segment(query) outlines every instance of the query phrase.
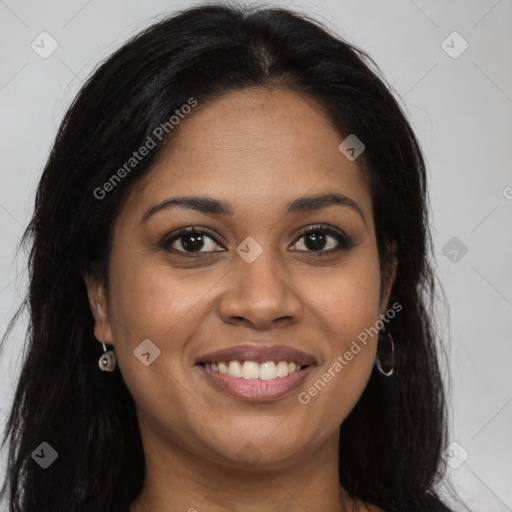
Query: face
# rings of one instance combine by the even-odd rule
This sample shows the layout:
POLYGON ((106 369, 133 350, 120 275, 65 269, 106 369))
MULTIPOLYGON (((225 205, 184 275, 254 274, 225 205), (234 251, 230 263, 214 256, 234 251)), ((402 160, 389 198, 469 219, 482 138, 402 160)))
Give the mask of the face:
POLYGON ((390 287, 380 274, 368 179, 356 161, 350 161, 337 149, 343 138, 313 101, 283 90, 247 90, 230 93, 214 102, 196 107, 152 170, 132 188, 115 224, 108 291, 99 283, 88 282, 90 302, 96 320, 95 337, 113 345, 121 373, 135 401, 144 445, 173 450, 238 468, 252 458, 265 469, 296 463, 339 435, 339 427, 359 399, 370 377, 376 354, 377 337, 358 343, 358 336, 385 312, 390 287), (170 198, 199 196, 222 203, 228 212, 205 201, 191 205, 172 204, 170 198), (337 194, 338 201, 308 201, 304 198, 337 194), (179 232, 191 226, 196 232, 179 232))

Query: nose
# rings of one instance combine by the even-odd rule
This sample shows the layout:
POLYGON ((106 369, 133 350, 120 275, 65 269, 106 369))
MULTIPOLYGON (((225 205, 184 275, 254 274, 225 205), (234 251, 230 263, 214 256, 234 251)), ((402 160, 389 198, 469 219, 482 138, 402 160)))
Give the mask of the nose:
POLYGON ((228 288, 222 296, 219 305, 219 312, 222 319, 228 323, 245 323, 253 328, 261 330, 272 328, 280 324, 288 323, 293 324, 302 321, 304 310, 304 305, 297 290, 294 289, 294 283, 290 273, 283 266, 278 264, 277 260, 271 251, 264 251, 254 262, 248 263, 241 258, 234 263, 235 267, 227 278, 229 282, 228 288))

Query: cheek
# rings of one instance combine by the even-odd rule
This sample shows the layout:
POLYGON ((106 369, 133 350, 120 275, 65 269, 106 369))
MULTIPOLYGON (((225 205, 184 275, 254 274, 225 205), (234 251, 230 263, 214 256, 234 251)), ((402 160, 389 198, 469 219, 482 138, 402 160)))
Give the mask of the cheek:
POLYGON ((176 331, 183 332, 184 327, 196 325, 191 319, 200 308, 200 301, 212 287, 215 281, 205 273, 203 279, 197 275, 180 275, 164 265, 149 265, 142 261, 121 262, 112 273, 111 284, 111 312, 114 318, 121 324, 120 341, 124 342, 124 338, 137 339, 154 338, 162 343, 167 342, 171 339, 179 339, 176 331))
POLYGON ((110 313, 117 361, 124 380, 140 412, 161 429, 186 430, 187 422, 193 421, 189 417, 191 405, 185 400, 180 400, 176 397, 190 397, 182 391, 187 388, 187 370, 182 363, 184 348, 192 337, 204 314, 205 297, 216 281, 205 273, 201 279, 196 275, 183 278, 167 266, 146 264, 142 261, 116 259, 114 254, 110 283, 111 303, 110 313), (140 355, 149 352, 150 364, 146 365, 140 355), (161 406, 167 402, 173 406, 168 408, 161 406), (139 347, 144 347, 143 353, 139 347))
POLYGON ((353 408, 363 392, 372 372, 377 346, 377 335, 373 336, 371 328, 379 318, 380 273, 378 265, 372 258, 367 259, 359 258, 356 263, 340 269, 337 273, 316 281, 315 312, 319 317, 320 323, 326 326, 326 334, 330 340, 329 357, 324 361, 315 381, 309 387, 302 390, 299 402, 323 419, 326 431, 340 424, 353 408))
POLYGON ((180 278, 172 274, 168 266, 144 264, 143 260, 120 258, 113 254, 110 284, 110 298, 109 309, 116 355, 120 369, 135 399, 144 399, 144 395, 158 393, 157 389, 152 389, 156 382, 167 382, 172 387, 171 374, 179 383, 184 380, 183 369, 181 363, 184 346, 193 335, 193 331, 199 320, 197 316, 201 308, 201 299, 209 290, 208 283, 194 282, 180 278), (149 351, 150 355, 142 357, 149 351))
POLYGON ((348 339, 354 339, 369 326, 373 325, 379 317, 380 297, 380 272, 377 257, 372 251, 366 251, 355 255, 347 265, 339 267, 338 271, 321 276, 315 276, 315 291, 312 295, 316 310, 322 315, 322 319, 329 327, 337 342, 333 347, 343 349, 348 339))

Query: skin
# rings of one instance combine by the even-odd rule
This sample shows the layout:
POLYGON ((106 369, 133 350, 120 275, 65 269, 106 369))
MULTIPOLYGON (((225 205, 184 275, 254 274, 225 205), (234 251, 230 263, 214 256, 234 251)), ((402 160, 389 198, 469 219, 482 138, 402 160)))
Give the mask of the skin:
POLYGON ((351 500, 338 481, 339 428, 365 389, 376 359, 377 337, 373 338, 306 406, 299 403, 296 395, 312 386, 351 345, 358 335, 385 313, 396 266, 396 260, 380 275, 369 184, 357 161, 350 161, 337 149, 343 138, 314 101, 285 90, 250 89, 231 93, 196 108, 180 125, 172 144, 161 154, 157 165, 132 188, 115 224, 108 290, 90 277, 87 284, 97 341, 114 345, 117 362, 136 404, 146 461, 146 478, 143 490, 130 512, 183 510, 188 511, 317 511, 382 510, 373 505, 351 500), (299 388, 277 400, 251 403, 215 389, 194 365, 197 357, 211 351, 249 342, 255 344, 286 344, 313 355, 318 365, 299 388), (234 213, 232 218, 180 208, 163 209, 141 223, 144 212, 152 205, 176 195, 205 195, 231 203, 234 213), (358 204, 365 218, 349 207, 337 206, 285 216, 285 205, 297 197, 335 191, 343 193, 358 204), (321 259, 313 254, 340 246, 331 234, 317 250, 308 235, 298 235, 300 229, 324 222, 347 233, 354 245, 321 259), (158 242, 186 226, 207 227, 217 235, 215 240, 205 236, 200 259, 190 257, 179 238, 165 250, 158 242), (144 339, 150 339, 162 353, 150 366, 144 366, 133 352, 144 339), (250 235, 264 248, 262 254, 249 264, 234 251, 250 235), (260 458, 249 468, 237 453, 250 442, 260 458))

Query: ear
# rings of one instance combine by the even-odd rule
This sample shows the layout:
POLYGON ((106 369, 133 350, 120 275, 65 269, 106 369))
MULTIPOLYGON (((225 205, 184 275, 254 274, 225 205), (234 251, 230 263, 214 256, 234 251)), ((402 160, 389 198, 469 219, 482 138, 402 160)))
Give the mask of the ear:
POLYGON ((89 304, 95 321, 94 334, 99 343, 112 344, 112 333, 111 324, 108 312, 105 288, 97 279, 88 275, 84 277, 88 295, 89 304))
POLYGON ((381 307, 380 313, 384 314, 388 306, 389 299, 391 292, 393 284, 395 280, 398 261, 396 254, 397 245, 396 241, 393 241, 389 249, 389 260, 383 273, 382 280, 381 307))

